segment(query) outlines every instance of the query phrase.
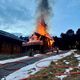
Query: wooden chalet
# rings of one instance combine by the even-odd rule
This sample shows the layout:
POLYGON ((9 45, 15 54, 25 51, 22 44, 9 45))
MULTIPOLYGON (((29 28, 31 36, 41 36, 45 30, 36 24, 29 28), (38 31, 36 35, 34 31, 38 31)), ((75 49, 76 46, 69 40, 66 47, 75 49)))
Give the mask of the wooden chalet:
POLYGON ((14 35, 4 31, 0 30, 0 54, 18 54, 22 53, 22 43, 23 41, 21 39, 14 35))

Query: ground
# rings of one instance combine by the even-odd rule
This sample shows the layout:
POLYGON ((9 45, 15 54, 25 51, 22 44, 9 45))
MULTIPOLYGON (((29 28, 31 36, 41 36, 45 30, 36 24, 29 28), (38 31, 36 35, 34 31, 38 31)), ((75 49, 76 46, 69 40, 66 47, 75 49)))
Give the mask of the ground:
POLYGON ((60 60, 55 62, 51 62, 50 66, 46 68, 44 68, 40 71, 36 73, 36 74, 31 76, 27 79, 23 79, 26 80, 80 80, 80 66, 79 68, 80 64, 79 66, 80 62, 80 51, 75 51, 75 52, 68 56, 60 60), (65 74, 67 75, 64 75, 65 74))
MULTIPOLYGON (((39 61, 40 59, 46 58, 46 57, 52 56, 52 55, 57 55, 54 53, 52 55, 41 55, 41 56, 29 57, 29 58, 25 58, 26 59, 20 60, 21 61, 13 62, 16 57, 19 58, 21 55, 19 56, 18 55, 0 55, 1 58, 0 58, 1 60, 0 60, 0 79, 2 78, 9 75, 10 74, 23 67, 27 65, 29 65, 35 63, 36 61, 39 61), (7 59, 10 59, 8 61, 5 61, 5 58, 7 60, 7 59), (11 59, 13 59, 13 61, 11 59), (2 62, 2 60, 4 61, 2 62), (4 65, 3 63, 5 63, 4 65), (18 57, 17 56, 18 56, 18 57), (11 62, 10 62, 11 61, 11 62)), ((67 51, 62 51, 62 52, 60 52, 61 54, 67 52, 67 51)))
POLYGON ((12 60, 10 59, 6 61, 4 60, 5 61, 0 61, 0 79, 2 80, 6 80, 4 79, 9 80, 69 80, 67 79, 72 80, 80 80, 80 51, 75 50, 71 50, 69 51, 61 51, 58 53, 53 52, 52 54, 47 54, 43 55, 39 54, 36 56, 36 55, 33 57, 28 57, 26 56, 20 59, 16 58, 17 61, 13 60, 15 59, 12 60), (42 67, 45 65, 46 66, 48 67, 42 67), (41 67, 39 66, 43 66, 41 67))

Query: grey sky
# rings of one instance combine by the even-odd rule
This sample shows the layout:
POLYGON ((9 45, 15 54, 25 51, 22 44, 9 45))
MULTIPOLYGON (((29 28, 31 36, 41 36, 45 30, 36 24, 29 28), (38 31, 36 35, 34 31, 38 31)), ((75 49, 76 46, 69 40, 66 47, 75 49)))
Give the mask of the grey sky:
MULTIPOLYGON (((21 33, 27 35, 32 34, 36 27, 36 20, 37 12, 36 13, 37 6, 37 0, 0 0, 0 29, 3 30, 13 33, 21 33)), ((61 32, 66 32, 67 30, 72 28, 75 31, 79 28, 80 24, 80 0, 54 0, 54 2, 53 4, 53 0, 49 0, 53 10, 52 12, 54 13, 54 17, 53 14, 50 19, 50 22, 48 23, 49 29, 49 33, 54 35, 58 35, 59 36, 61 32)))

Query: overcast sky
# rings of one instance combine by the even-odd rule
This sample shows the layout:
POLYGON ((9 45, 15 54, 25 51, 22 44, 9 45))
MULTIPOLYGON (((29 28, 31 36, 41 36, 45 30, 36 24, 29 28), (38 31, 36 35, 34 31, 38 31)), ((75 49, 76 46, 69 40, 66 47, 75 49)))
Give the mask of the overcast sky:
MULTIPOLYGON (((36 12, 38 4, 37 3, 38 0, 0 0, 0 30, 2 30, 12 33, 22 33, 24 35, 28 35, 32 34, 35 30, 36 26, 36 18, 37 12, 36 12)), ((65 32, 69 29, 73 29, 76 33, 76 31, 80 26, 80 0, 56 0, 52 1, 54 0, 49 0, 50 2, 50 4, 52 8, 52 13, 54 13, 54 15, 52 14, 50 18, 50 20, 48 24, 48 29, 50 30, 48 30, 50 34, 59 36, 61 33, 62 32, 66 33, 65 32)))

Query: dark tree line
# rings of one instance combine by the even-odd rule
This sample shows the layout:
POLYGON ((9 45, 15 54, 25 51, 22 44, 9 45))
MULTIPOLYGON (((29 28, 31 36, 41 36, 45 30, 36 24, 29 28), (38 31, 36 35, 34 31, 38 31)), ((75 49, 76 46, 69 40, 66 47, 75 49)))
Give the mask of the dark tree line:
POLYGON ((54 45, 55 47, 59 47, 59 49, 63 50, 76 49, 80 49, 80 27, 76 32, 75 34, 74 31, 71 29, 70 29, 65 33, 61 33, 60 37, 54 36, 56 37, 53 37, 55 41, 54 45))

